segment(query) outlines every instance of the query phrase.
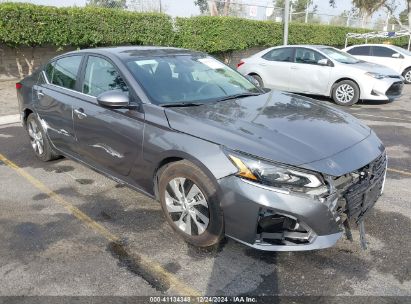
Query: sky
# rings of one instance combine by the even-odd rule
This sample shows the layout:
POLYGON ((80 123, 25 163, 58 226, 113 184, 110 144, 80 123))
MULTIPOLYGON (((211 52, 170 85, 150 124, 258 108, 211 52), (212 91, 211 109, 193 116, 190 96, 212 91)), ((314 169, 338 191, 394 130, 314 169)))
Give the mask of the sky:
MULTIPOLYGON (((167 13, 173 16, 180 16, 182 17, 195 15, 199 15, 199 9, 194 4, 194 0, 161 0, 163 7, 165 8, 167 13)), ((313 0, 314 4, 318 6, 318 13, 334 15, 338 15, 345 10, 349 10, 351 7, 351 0, 337 0, 336 8, 329 7, 329 0, 313 0)), ((37 4, 49 5, 64 6, 72 6, 70 5, 84 6, 87 0, 62 0, 58 1, 54 0, 16 0, 23 2, 31 2, 37 4)), ((232 0, 232 2, 240 2, 252 4, 263 5, 271 4, 273 0, 232 0)), ((377 15, 386 16, 385 12, 381 11, 376 14, 377 15)), ((404 4, 397 10, 400 11, 405 8, 405 0, 404 4)), ((152 0, 152 2, 156 2, 160 0, 152 0)))

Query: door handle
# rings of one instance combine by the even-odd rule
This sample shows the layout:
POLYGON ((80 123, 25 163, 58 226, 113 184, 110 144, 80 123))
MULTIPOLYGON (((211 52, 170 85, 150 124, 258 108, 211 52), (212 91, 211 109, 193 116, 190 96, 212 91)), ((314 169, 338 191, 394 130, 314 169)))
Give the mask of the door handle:
POLYGON ((75 109, 74 112, 80 120, 81 119, 85 118, 88 116, 83 112, 85 111, 81 108, 77 109, 75 109))
POLYGON ((298 67, 294 66, 291 66, 291 69, 296 70, 298 70, 298 67))
POLYGON ((263 63, 259 63, 260 66, 267 66, 267 64, 263 63))
POLYGON ((40 90, 38 90, 37 93, 37 98, 40 99, 43 97, 44 97, 44 93, 40 90))

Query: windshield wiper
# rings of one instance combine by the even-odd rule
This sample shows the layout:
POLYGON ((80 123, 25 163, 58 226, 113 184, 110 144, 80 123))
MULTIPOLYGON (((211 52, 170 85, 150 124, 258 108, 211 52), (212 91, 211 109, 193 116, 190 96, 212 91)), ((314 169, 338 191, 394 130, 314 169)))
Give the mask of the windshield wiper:
POLYGON ((263 93, 258 93, 246 92, 248 93, 243 93, 231 95, 229 96, 223 97, 219 99, 215 100, 217 102, 229 100, 234 99, 247 97, 252 96, 257 96, 262 94, 263 93))
POLYGON ((198 106, 203 105, 203 103, 185 102, 176 102, 174 103, 168 103, 160 104, 161 107, 187 107, 198 106))

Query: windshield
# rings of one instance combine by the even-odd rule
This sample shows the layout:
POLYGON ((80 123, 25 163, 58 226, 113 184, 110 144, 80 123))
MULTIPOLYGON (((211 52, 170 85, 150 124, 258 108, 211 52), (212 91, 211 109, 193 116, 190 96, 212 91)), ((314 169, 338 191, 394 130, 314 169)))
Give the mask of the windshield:
POLYGON ((345 52, 338 50, 334 48, 322 48, 321 51, 332 59, 337 61, 341 63, 350 64, 352 64, 360 62, 360 60, 345 52))
POLYGON ((411 56, 411 52, 407 50, 397 46, 391 45, 390 47, 400 53, 408 56, 411 56))
POLYGON ((126 62, 127 66, 135 78, 141 85, 148 96, 152 99, 153 103, 160 105, 165 104, 169 105, 175 103, 202 103, 223 100, 231 96, 235 96, 262 93, 257 87, 237 72, 215 59, 211 57, 199 54, 187 55, 162 56, 147 58, 135 58, 126 62))

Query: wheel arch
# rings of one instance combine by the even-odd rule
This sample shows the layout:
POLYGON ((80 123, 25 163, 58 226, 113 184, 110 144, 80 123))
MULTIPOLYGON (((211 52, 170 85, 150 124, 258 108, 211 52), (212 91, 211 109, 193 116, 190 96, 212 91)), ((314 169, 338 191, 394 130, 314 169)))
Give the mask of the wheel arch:
POLYGON ((341 82, 346 80, 354 82, 358 87, 359 89, 359 95, 361 99, 361 87, 357 81, 351 78, 347 77, 342 77, 335 81, 334 82, 331 86, 329 93, 330 98, 331 97, 333 96, 333 92, 336 85, 341 82))
POLYGON ((169 164, 172 163, 185 160, 191 162, 206 174, 210 179, 217 189, 219 189, 219 185, 215 176, 208 168, 204 163, 197 158, 185 152, 181 151, 168 151, 168 153, 161 156, 156 164, 154 168, 152 177, 153 179, 153 185, 154 189, 153 190, 155 198, 159 201, 158 184, 158 180, 162 169, 169 164))
POLYGON ((411 66, 408 66, 404 68, 401 74, 402 75, 404 76, 404 74, 407 70, 411 69, 411 66))
POLYGON ((22 121, 25 127, 27 119, 30 114, 34 113, 34 111, 32 109, 27 107, 28 108, 24 108, 22 112, 22 121))

